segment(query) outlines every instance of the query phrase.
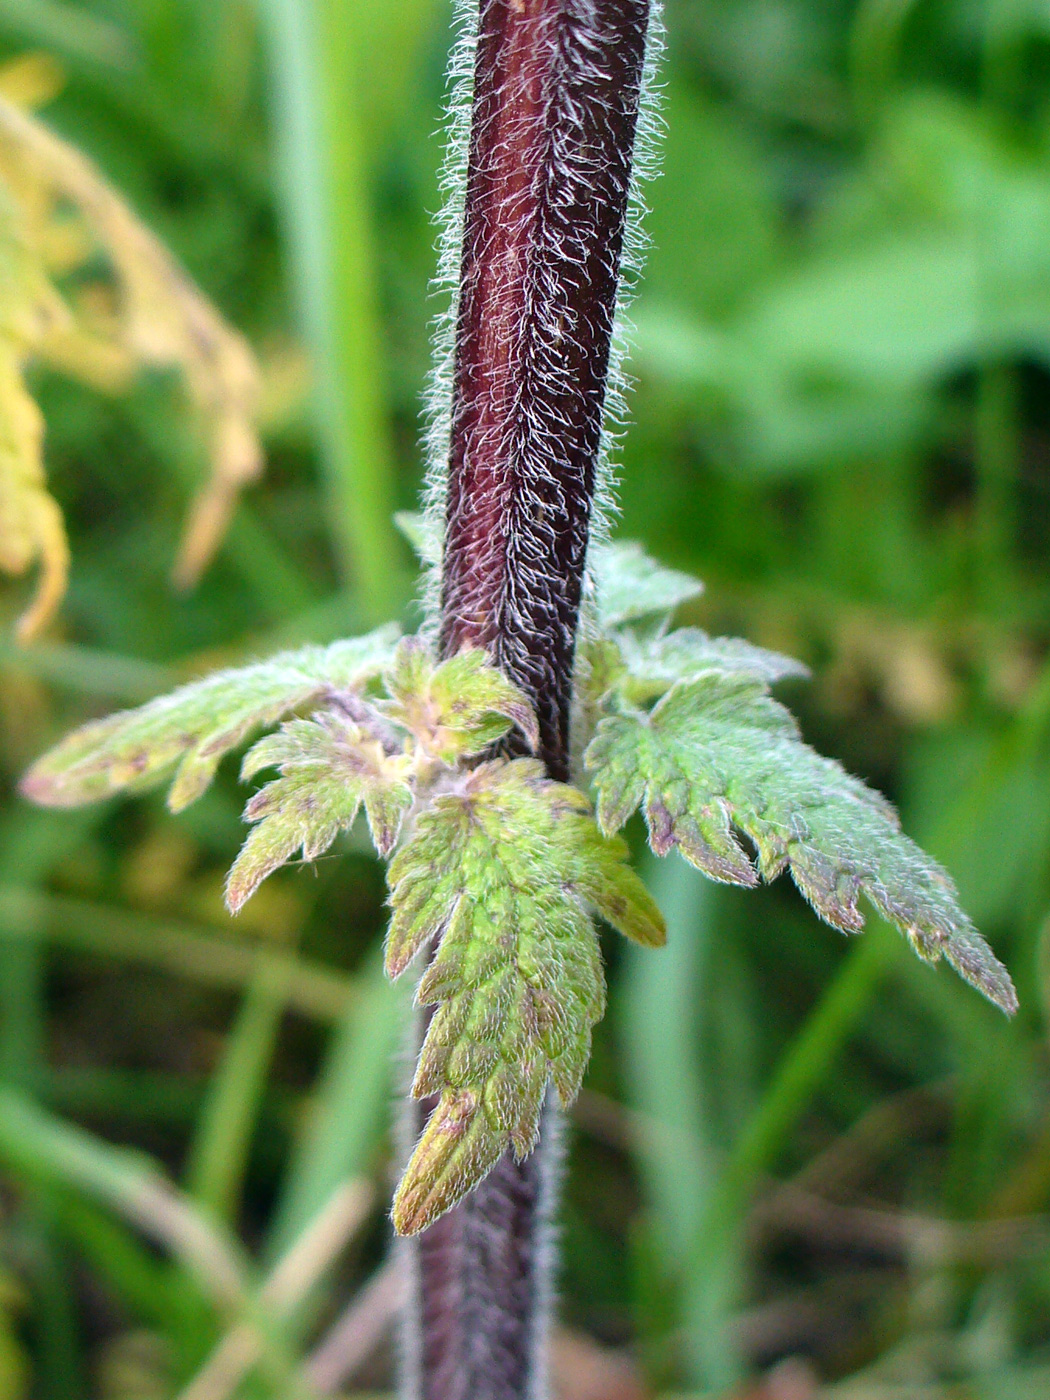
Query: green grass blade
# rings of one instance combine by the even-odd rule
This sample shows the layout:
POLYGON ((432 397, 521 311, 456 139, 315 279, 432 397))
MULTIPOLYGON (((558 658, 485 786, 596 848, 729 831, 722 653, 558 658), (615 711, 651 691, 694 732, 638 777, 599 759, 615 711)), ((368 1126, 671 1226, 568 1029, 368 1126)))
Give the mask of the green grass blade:
MULTIPOLYGON (((39 1081, 43 1070, 44 1025, 44 965, 37 942, 25 940, 17 921, 9 921, 0 909, 0 1079, 29 1087, 39 1081)), ((30 885, 41 880, 75 848, 99 818, 97 814, 85 814, 72 821, 55 819, 53 814, 32 812, 21 805, 0 834, 0 880, 17 878, 30 885)))
POLYGON ((0 885, 0 926, 12 946, 20 942, 28 946, 42 940, 110 957, 142 962, 183 978, 218 987, 240 988, 259 974, 286 982, 288 1007, 307 1017, 324 1021, 338 1019, 354 996, 354 987, 344 975, 299 957, 170 920, 160 920, 110 907, 17 887, 0 885))
POLYGON ((780 1061, 754 1115, 724 1163, 716 1188, 710 1192, 690 1247, 684 1311, 694 1328, 688 1342, 690 1353, 700 1361, 711 1353, 712 1339, 705 1330, 724 1321, 735 1298, 735 1252, 741 1241, 744 1216, 761 1173, 773 1164, 776 1154, 819 1088, 839 1052, 872 998, 876 987, 897 954, 901 943, 895 932, 873 917, 815 1008, 780 1061))
POLYGON ((169 1325, 171 1310, 176 1306, 174 1277, 169 1267, 140 1242, 128 1228, 112 1219, 95 1206, 77 1196, 56 1194, 53 1207, 55 1224, 60 1227, 63 1237, 109 1284, 118 1298, 140 1318, 161 1329, 169 1325))
POLYGON ((303 328, 314 361, 318 420, 333 545, 344 580, 352 578, 365 612, 377 618, 389 616, 397 596, 396 564, 401 552, 390 521, 394 503, 392 451, 383 384, 370 192, 355 90, 352 7, 344 0, 266 0, 263 8, 269 42, 270 72, 277 122, 275 137, 285 217, 303 328))
POLYGON ((248 1157, 288 996, 289 969, 262 964, 249 984, 222 1057, 211 1083, 191 1150, 186 1186, 190 1194, 215 1217, 231 1223, 236 1219, 248 1157))
MULTIPOLYGON (((183 1135, 192 1127, 205 1102, 211 1083, 200 1075, 132 1069, 114 1069, 98 1066, 61 1067, 49 1070, 41 1098, 56 1112, 105 1125, 108 1131, 118 1134, 143 1128, 173 1130, 183 1135)), ((299 1097, 293 1090, 269 1084, 258 1126, 269 1161, 274 1159, 290 1133, 298 1112, 299 1097)))
POLYGON ((410 1015, 404 988, 385 979, 380 949, 375 951, 359 979, 359 996, 336 1028, 320 1080, 309 1121, 291 1159, 282 1197, 267 1244, 267 1255, 272 1258, 283 1252, 323 1206, 337 1186, 348 1177, 366 1175, 370 1157, 385 1126, 388 1112, 395 1051, 410 1015))
POLYGON ((632 944, 626 948, 625 993, 622 1016, 626 1076, 633 1106, 646 1116, 647 1127, 642 1146, 641 1163, 651 1197, 661 1217, 662 1247, 680 1263, 685 1260, 684 1236, 699 1224, 699 1203, 711 1186, 717 1166, 708 1136, 705 1096, 699 1069, 699 1048, 704 1010, 705 970, 717 893, 709 880, 684 861, 661 861, 647 856, 643 876, 668 923, 667 947, 653 951, 632 944))
MULTIPOLYGON (((33 1270, 42 1363, 39 1387, 45 1400, 63 1400, 82 1389, 78 1328, 72 1285, 61 1244, 52 1226, 51 1213, 42 1202, 30 1201, 25 1208, 25 1228, 35 1257, 33 1270)), ((31 1091, 41 1087, 45 1076, 45 963, 38 943, 20 937, 0 912, 0 1080, 31 1091)), ((43 880, 78 844, 99 819, 99 813, 78 814, 74 822, 55 821, 52 814, 29 812, 21 805, 0 835, 0 879, 14 874, 30 883, 43 880)))
POLYGON ((23 1228, 29 1257, 29 1276, 35 1299, 33 1322, 36 1335, 35 1355, 38 1359, 37 1383, 41 1400, 64 1400, 84 1393, 84 1380, 76 1302, 72 1276, 63 1241, 59 1236, 50 1202, 34 1199, 29 1203, 23 1228))
MULTIPOLYGON (((655 951, 632 946, 627 950, 622 1015, 624 1067, 631 1103, 640 1116, 638 1163, 657 1233, 660 1257, 666 1262, 668 1276, 680 1282, 689 1265, 689 1243, 699 1230, 706 1202, 717 1180, 718 1164, 708 1130, 710 1107, 699 1067, 702 1020, 708 1005, 706 964, 717 921, 718 890, 686 861, 647 858, 644 877, 668 924, 667 947, 655 951)), ((719 1310, 719 1295, 693 1290, 688 1299, 705 1307, 702 1327, 693 1316, 683 1319, 691 1342, 688 1380, 726 1386, 739 1378, 741 1369, 719 1310)))
POLYGON ((27 1181, 75 1190, 117 1211, 174 1252, 184 1266, 223 1307, 233 1307, 242 1304, 245 1288, 244 1268, 239 1251, 230 1238, 206 1221, 168 1182, 158 1167, 144 1154, 110 1146, 81 1129, 52 1116, 14 1090, 0 1089, 0 1159, 11 1172, 27 1181))

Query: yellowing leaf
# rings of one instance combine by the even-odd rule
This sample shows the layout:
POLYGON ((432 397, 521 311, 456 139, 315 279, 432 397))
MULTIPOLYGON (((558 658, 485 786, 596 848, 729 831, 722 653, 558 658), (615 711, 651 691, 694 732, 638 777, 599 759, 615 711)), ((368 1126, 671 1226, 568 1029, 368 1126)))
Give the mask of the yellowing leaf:
POLYGON ((60 510, 46 489, 41 453, 43 425, 38 408, 26 389, 15 347, 8 338, 0 339, 0 570, 19 576, 39 560, 42 568, 35 598, 17 623, 17 634, 22 641, 31 638, 51 615, 65 592, 70 557, 60 510))
POLYGON ((802 893, 825 920, 847 933, 864 926, 858 900, 863 893, 880 914, 906 934, 919 955, 932 962, 944 956, 966 979, 1009 1013, 1017 1008, 1011 979, 961 908, 948 875, 901 831, 893 809, 881 796, 802 743, 793 719, 758 678, 712 671, 676 684, 651 712, 632 711, 603 718, 585 756, 599 795, 598 819, 603 831, 614 832, 642 805, 654 851, 663 855, 676 845, 683 855, 712 878, 748 886, 788 869, 802 893), (758 851, 758 871, 733 832, 746 834, 758 851))
POLYGON ((0 96, 0 356, 4 361, 0 391, 0 567, 20 573, 39 557, 44 567, 38 597, 19 626, 24 637, 44 624, 63 593, 68 560, 58 509, 45 493, 38 420, 29 433, 21 373, 25 362, 38 357, 90 384, 111 389, 122 386, 136 365, 179 369, 207 433, 212 475, 194 503, 174 575, 181 585, 194 582, 221 538, 238 491, 261 471, 262 455, 255 428, 260 381, 254 357, 244 339, 228 327, 171 256, 83 156, 4 96, 0 96), (101 312, 88 284, 67 304, 49 281, 80 267, 101 254, 108 266, 109 305, 101 312))
POLYGON ((40 51, 24 53, 3 63, 0 67, 0 96, 19 107, 32 109, 40 107, 53 100, 62 90, 66 82, 66 74, 62 65, 53 54, 40 51))
POLYGON ((625 864, 626 845, 602 838, 579 791, 547 780, 538 761, 522 759, 488 763, 459 778, 456 790, 435 797, 388 870, 393 913, 387 944, 387 970, 397 977, 427 945, 438 944, 416 994, 421 1004, 435 1004, 412 1091, 418 1097, 441 1095, 394 1198, 394 1224, 402 1234, 420 1231, 462 1198, 508 1149, 523 1157, 534 1146, 546 1085, 552 1079, 563 1104, 577 1094, 589 1054, 591 1028, 604 1008, 604 978, 591 914, 596 911, 627 934, 652 945, 664 941, 663 921, 637 875, 625 864))
POLYGON ((41 570, 36 596, 16 627, 21 640, 29 639, 50 616, 65 590, 69 564, 68 548, 60 511, 46 489, 42 450, 44 427, 42 417, 25 384, 22 368, 27 346, 69 322, 66 308, 26 245, 16 210, 0 189, 0 570, 19 576, 39 561, 41 570))

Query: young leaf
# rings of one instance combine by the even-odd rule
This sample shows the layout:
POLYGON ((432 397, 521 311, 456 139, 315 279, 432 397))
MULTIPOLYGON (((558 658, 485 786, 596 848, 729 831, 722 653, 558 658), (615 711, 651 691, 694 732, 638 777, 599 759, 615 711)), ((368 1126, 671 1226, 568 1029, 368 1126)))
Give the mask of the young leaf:
POLYGON ((618 542, 594 546, 589 559, 591 582, 596 598, 599 623, 606 628, 642 619, 666 619, 682 603, 703 593, 702 582, 686 574, 663 567, 643 552, 640 545, 634 542, 618 542))
POLYGON ((658 945, 665 938, 661 916, 638 877, 625 863, 626 845, 600 836, 581 793, 546 779, 537 760, 489 762, 465 776, 458 791, 437 797, 389 868, 393 913, 387 944, 387 970, 396 978, 422 949, 437 939, 437 950, 418 988, 418 1002, 436 1005, 420 1057, 412 1094, 441 1096, 407 1168, 395 1198, 393 1223, 401 1234, 423 1229, 471 1190, 509 1147, 521 1158, 534 1146, 547 1082, 552 1079, 563 1104, 575 1099, 588 1058, 591 1028, 604 1010, 604 981, 591 910, 641 942, 658 945))
POLYGON ((485 652, 478 648, 465 649, 435 667, 428 651, 416 638, 402 641, 384 681, 391 699, 381 707, 387 716, 412 733, 427 752, 447 763, 479 753, 504 736, 513 724, 518 726, 534 748, 538 740, 536 720, 525 694, 487 661, 485 652))
POLYGON ((598 822, 606 833, 618 830, 638 806, 643 806, 654 852, 663 855, 676 845, 686 858, 714 879, 751 886, 759 879, 753 863, 734 835, 734 827, 749 837, 757 849, 759 872, 769 881, 788 867, 799 889, 823 918, 845 932, 856 932, 864 925, 858 902, 862 892, 882 915, 905 933, 920 956, 932 962, 944 956, 966 979, 1009 1013, 1018 1005, 1010 978, 960 907, 948 875, 901 831, 895 812, 882 797, 804 744, 788 711, 771 698, 760 679, 708 672, 690 681, 676 683, 649 715, 636 710, 602 719, 585 757, 599 795, 598 822))
POLYGON ((177 812, 201 795, 210 783, 221 758, 256 730, 273 724, 292 711, 318 701, 328 693, 357 689, 379 674, 392 656, 398 635, 396 627, 386 626, 361 638, 336 642, 327 648, 311 647, 277 656, 266 662, 216 673, 137 708, 82 726, 37 761, 22 780, 22 793, 44 806, 65 807, 100 799, 122 790, 139 790, 156 784, 176 771, 167 805, 177 812))
POLYGON ((606 683, 632 703, 642 704, 661 696, 678 680, 691 679, 707 671, 746 676, 771 684, 789 677, 806 678, 809 669, 796 659, 755 646, 745 640, 732 637, 711 637, 698 628, 684 628, 656 636, 640 636, 628 628, 616 632, 604 645, 616 648, 616 666, 606 660, 606 683))
POLYGON ((257 823, 242 847, 227 880, 226 903, 235 914, 263 880, 301 848, 304 861, 315 859, 330 847, 341 830, 349 829, 363 803, 377 852, 384 857, 393 849, 413 798, 404 755, 386 753, 382 744, 345 716, 333 711, 316 714, 311 720, 292 720, 254 745, 244 759, 241 777, 247 780, 266 767, 278 766, 281 776, 265 785, 246 805, 245 820, 257 823))

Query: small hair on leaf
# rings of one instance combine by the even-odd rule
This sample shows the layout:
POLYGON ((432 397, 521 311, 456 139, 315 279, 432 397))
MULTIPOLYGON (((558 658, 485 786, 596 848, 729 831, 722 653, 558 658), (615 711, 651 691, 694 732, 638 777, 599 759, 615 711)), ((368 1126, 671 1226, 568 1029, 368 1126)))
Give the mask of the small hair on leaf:
POLYGON ((606 629, 630 622, 652 621, 665 622, 679 605, 699 596, 704 590, 703 582, 689 575, 664 567, 648 556, 637 542, 614 542, 594 545, 588 557, 589 591, 593 596, 600 626, 606 629))
POLYGON ((433 566, 441 565, 442 547, 440 531, 431 517, 421 512, 407 511, 399 511, 394 514, 394 524, 413 550, 422 564, 433 566))
POLYGON ((846 933, 859 932, 864 922, 858 903, 862 893, 882 916, 904 933, 920 956, 933 963, 943 956, 982 993, 1011 1015, 1018 1006, 1011 978, 961 908, 949 876, 901 831, 895 811, 884 798, 803 743, 792 715, 772 697, 760 677, 709 672, 675 684, 650 712, 629 708, 601 719, 584 758, 598 796, 597 817, 603 832, 616 832, 639 806, 643 809, 653 850, 662 856, 676 846, 684 857, 713 879, 748 886, 789 869, 796 885, 822 918, 846 933), (736 838, 737 831, 749 838, 757 852, 757 864, 736 838))
POLYGON ((264 879, 301 849, 303 860, 314 860, 330 848, 340 831, 349 830, 363 804, 377 854, 387 857, 395 845, 414 796, 408 777, 408 756, 387 753, 382 744, 346 716, 331 711, 285 723, 277 733, 264 737, 246 755, 240 776, 247 780, 266 767, 278 767, 281 776, 264 785, 246 804, 244 819, 255 824, 230 871, 226 886, 226 901, 231 913, 236 913, 264 879))
POLYGON ((705 672, 713 671, 728 676, 748 676, 772 684, 788 678, 800 679, 809 677, 809 669, 797 659, 755 646, 743 639, 732 637, 711 637, 701 629, 689 627, 650 636, 640 635, 629 627, 619 628, 602 638, 601 645, 610 649, 603 660, 605 693, 613 691, 632 704, 645 704, 664 694, 676 681, 692 679, 705 672))
POLYGON ((535 1144, 547 1082, 552 1081, 564 1105, 576 1098, 589 1055, 591 1028, 604 1011, 604 981, 593 913, 639 941, 653 946, 665 940, 664 921, 638 876, 626 865, 626 844, 601 836, 582 793, 545 778, 541 763, 530 759, 494 760, 465 775, 457 791, 435 797, 388 868, 392 913, 386 958, 389 974, 397 978, 426 946, 438 944, 417 990, 417 1002, 436 1006, 421 1052, 412 1092, 416 1097, 441 1096, 403 1175, 392 1214, 399 1233, 414 1234, 438 1218, 476 1185, 506 1150, 524 1157, 535 1144))
POLYGON ((393 655, 399 632, 390 624, 363 637, 281 654, 264 662, 214 673, 135 709, 116 713, 74 731, 34 764, 21 781, 22 794, 44 806, 69 807, 105 798, 121 791, 140 791, 159 784, 175 773, 167 804, 177 812, 198 798, 210 784, 221 759, 259 729, 269 727, 296 710, 317 703, 328 694, 359 690, 379 675, 393 655))

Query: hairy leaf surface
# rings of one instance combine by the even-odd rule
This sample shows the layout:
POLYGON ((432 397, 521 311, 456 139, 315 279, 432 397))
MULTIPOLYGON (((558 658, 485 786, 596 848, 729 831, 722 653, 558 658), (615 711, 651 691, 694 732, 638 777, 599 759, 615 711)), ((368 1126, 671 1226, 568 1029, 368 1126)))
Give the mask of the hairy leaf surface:
POLYGON ((823 918, 846 933, 864 926, 858 900, 863 893, 882 916, 906 934, 919 955, 932 962, 943 956, 969 981, 1006 1011, 1016 1010, 1016 997, 1008 975, 960 907, 949 876, 901 831, 894 810, 882 797, 801 742, 794 720, 757 678, 711 672, 675 685, 650 713, 632 711, 602 719, 585 758, 599 796, 597 817, 604 832, 616 832, 640 805, 644 810, 653 850, 662 855, 677 846, 685 858, 716 879, 749 886, 789 869, 799 889, 823 918), (734 832, 748 836, 758 852, 758 871, 734 832))
POLYGON ((699 628, 684 628, 654 636, 640 636, 628 627, 616 632, 601 644, 610 649, 602 661, 602 672, 596 682, 636 703, 645 703, 663 695, 676 681, 692 679, 705 672, 713 671, 728 675, 748 676, 770 684, 789 677, 803 678, 809 675, 808 668, 796 659, 755 646, 743 639, 731 637, 711 637, 699 628))
POLYGON ((421 641, 413 638, 401 642, 385 679, 390 699, 381 706, 388 717, 410 732, 427 753, 447 763, 479 753, 501 738, 516 724, 534 747, 539 739, 534 713, 525 694, 488 661, 484 650, 467 648, 436 666, 421 641))
POLYGON ((391 658, 397 638, 397 627, 387 626, 363 637, 278 655, 269 661, 216 673, 133 710, 120 712, 78 729, 33 765, 22 782, 23 793, 45 806, 72 806, 102 798, 122 790, 140 790, 159 783, 175 770, 167 805, 177 812, 196 799, 209 785, 221 758, 256 730, 273 724, 292 711, 319 701, 327 693, 354 690, 379 674, 391 658))
POLYGON ((589 557, 589 567, 601 625, 607 628, 634 621, 667 617, 681 604, 703 593, 703 583, 694 577, 658 564, 636 542, 616 542, 594 546, 589 557))
POLYGON ((417 990, 420 1004, 435 1005, 412 1089, 416 1097, 440 1096, 395 1197, 394 1222, 401 1234, 423 1229, 476 1185, 508 1148, 523 1157, 535 1143, 546 1085, 552 1079, 563 1104, 577 1094, 589 1054, 591 1029, 604 1010, 604 982, 592 911, 643 944, 660 944, 665 936, 662 919, 637 875, 625 863, 626 845, 602 837, 580 792, 546 779, 538 761, 522 759, 487 763, 461 779, 457 791, 437 797, 389 868, 393 915, 387 943, 387 970, 396 978, 423 949, 437 940, 437 950, 417 990))
POLYGON ((282 776, 266 784, 247 804, 244 819, 256 823, 230 871, 225 892, 230 912, 236 913, 264 879, 301 849, 304 860, 314 860, 331 846, 340 831, 350 829, 363 803, 376 849, 384 857, 394 848, 414 793, 406 777, 407 758, 401 753, 389 754, 378 741, 347 716, 331 710, 307 720, 292 720, 254 745, 245 757, 241 778, 249 779, 265 767, 278 767, 282 776))

